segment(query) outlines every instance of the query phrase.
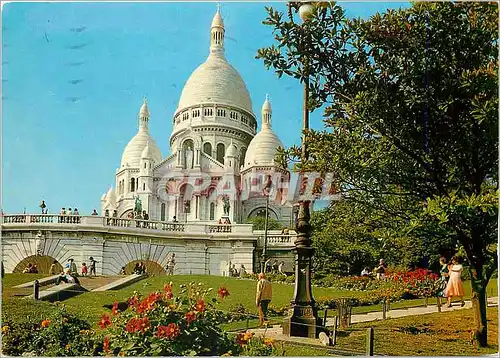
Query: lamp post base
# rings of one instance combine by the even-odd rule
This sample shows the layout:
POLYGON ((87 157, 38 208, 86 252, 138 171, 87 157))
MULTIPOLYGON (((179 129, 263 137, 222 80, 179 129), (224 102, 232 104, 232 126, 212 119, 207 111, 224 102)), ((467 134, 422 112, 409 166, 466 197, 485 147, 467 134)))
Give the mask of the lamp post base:
POLYGON ((318 338, 320 332, 324 332, 324 328, 322 324, 322 319, 318 318, 314 308, 311 306, 296 306, 291 309, 291 315, 285 318, 283 322, 283 334, 289 336, 303 337, 314 338, 318 338))

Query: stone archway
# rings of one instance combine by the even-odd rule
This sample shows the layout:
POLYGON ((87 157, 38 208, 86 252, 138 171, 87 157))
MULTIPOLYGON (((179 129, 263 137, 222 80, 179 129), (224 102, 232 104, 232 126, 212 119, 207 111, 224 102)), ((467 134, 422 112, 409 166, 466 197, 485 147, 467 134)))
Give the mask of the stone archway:
POLYGON ((55 262, 56 266, 55 273, 59 273, 63 271, 63 267, 57 260, 50 256, 44 255, 43 256, 39 255, 33 255, 25 258, 17 264, 12 273, 22 273, 23 271, 28 265, 30 263, 37 266, 38 273, 43 274, 49 274, 50 269, 51 265, 55 262))
MULTIPOLYGON (((249 219, 253 219, 259 217, 265 217, 265 212, 266 208, 264 207, 257 207, 250 212, 247 217, 247 221, 249 219)), ((268 208, 268 212, 269 218, 279 221, 277 213, 270 207, 268 208)))
POLYGON ((154 261, 148 260, 136 260, 129 262, 125 267, 125 271, 127 275, 132 274, 136 263, 140 263, 143 262, 146 266, 146 272, 148 275, 157 276, 166 275, 166 270, 158 263, 154 261))

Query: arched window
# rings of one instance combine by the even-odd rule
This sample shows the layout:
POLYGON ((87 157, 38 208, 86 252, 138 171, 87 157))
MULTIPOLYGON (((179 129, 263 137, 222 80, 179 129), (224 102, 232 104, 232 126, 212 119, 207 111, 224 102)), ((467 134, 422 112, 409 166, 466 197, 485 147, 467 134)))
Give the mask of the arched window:
POLYGON ((239 161, 240 165, 244 163, 247 149, 248 148, 242 147, 240 149, 240 154, 239 161))
POLYGON ((130 187, 130 191, 133 192, 135 191, 135 179, 133 178, 131 178, 130 187))
POLYGON ((147 190, 146 189, 145 183, 143 183, 143 191, 147 190))
POLYGON ((148 168, 147 167, 147 163, 145 161, 144 165, 144 169, 148 168))
POLYGON ((212 156, 212 148, 211 143, 207 142, 205 144, 204 142, 203 148, 203 152, 211 156, 212 156))
POLYGON ((210 220, 215 220, 215 203, 211 202, 213 203, 210 203, 210 220))
POLYGON ((216 160, 223 164, 224 164, 225 147, 223 143, 219 143, 218 145, 217 143, 216 156, 216 160))
POLYGON ((139 182, 138 178, 135 179, 136 183, 136 192, 139 188, 139 182))
POLYGON ((165 221, 165 203, 162 203, 161 206, 161 212, 160 217, 161 221, 165 221))

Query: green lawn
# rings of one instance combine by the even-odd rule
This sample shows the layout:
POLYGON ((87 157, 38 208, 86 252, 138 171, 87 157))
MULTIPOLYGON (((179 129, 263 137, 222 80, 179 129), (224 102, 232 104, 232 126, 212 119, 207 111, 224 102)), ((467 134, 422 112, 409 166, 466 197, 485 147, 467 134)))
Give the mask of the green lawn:
MULTIPOLYGON (((474 355, 491 353, 497 350, 496 342, 498 309, 489 307, 489 336, 492 340, 491 347, 478 350, 470 344, 470 333, 473 311, 467 310, 401 318, 353 325, 350 329, 338 338, 338 348, 350 351, 360 351, 364 345, 367 327, 375 326, 375 352, 381 354, 400 355, 474 355), (418 334, 407 333, 416 331, 418 334)), ((256 281, 213 276, 178 276, 169 277, 163 276, 149 278, 117 291, 99 292, 88 292, 62 302, 70 311, 94 324, 103 312, 110 312, 104 305, 110 305, 115 301, 124 302, 136 291, 145 294, 162 289, 165 283, 172 281, 174 285, 174 293, 179 290, 179 285, 191 282, 200 282, 216 290, 221 286, 225 286, 231 294, 217 306, 223 311, 227 311, 237 304, 242 304, 252 314, 258 314, 254 304, 256 281)), ((7 274, 2 281, 4 299, 2 305, 3 311, 42 320, 46 311, 53 309, 54 305, 44 302, 25 301, 17 297, 9 297, 14 290, 12 286, 39 278, 44 275, 7 274)), ((293 294, 294 285, 274 283, 272 304, 278 307, 287 305, 293 294)), ((315 347, 306 347, 285 343, 286 356, 322 356, 330 354, 328 350, 315 347)), ((340 291, 332 289, 313 287, 314 297, 355 297, 361 293, 353 291, 340 291)), ((222 326, 225 330, 232 331, 257 327, 258 323, 257 318, 246 321, 227 323, 222 326)), ((425 300, 409 300, 391 303, 392 309, 422 305, 425 300)), ((355 307, 353 313, 381 310, 380 304, 366 307, 355 307)), ((491 281, 488 287, 488 296, 496 296, 498 284, 496 279, 491 281)), ((283 317, 270 317, 270 324, 282 324, 283 317)), ((470 283, 465 281, 466 297, 470 297, 470 283)), ((435 304, 435 300, 430 300, 428 304, 435 304)), ((333 309, 330 314, 336 314, 333 309)))
MULTIPOLYGON (((215 291, 221 286, 225 286, 231 294, 217 306, 224 311, 228 311, 237 304, 242 304, 251 314, 258 314, 255 305, 255 291, 256 281, 217 276, 195 275, 177 275, 172 277, 162 276, 156 276, 138 282, 130 286, 117 291, 97 292, 88 292, 64 301, 65 306, 83 318, 92 322, 97 321, 101 314, 109 311, 103 306, 111 304, 115 301, 124 302, 136 291, 145 294, 157 290, 161 290, 166 282, 172 281, 174 285, 174 295, 180 284, 191 282, 200 282, 209 287, 213 287, 215 291)), ((273 297, 272 306, 281 307, 288 305, 293 295, 294 286, 280 283, 273 283, 273 297)), ((2 282, 4 295, 13 291, 10 287, 45 276, 33 274, 6 274, 2 282)), ((361 292, 351 291, 341 291, 328 288, 313 287, 314 297, 355 297, 361 295, 361 292)), ((423 299, 399 301, 391 303, 391 309, 421 306, 425 303, 423 299)), ((353 313, 363 313, 381 310, 381 305, 353 307, 353 313)), ((495 296, 498 289, 497 278, 490 281, 488 288, 488 296, 495 296)), ((466 298, 470 298, 470 281, 465 281, 466 298)), ((246 322, 240 323, 236 327, 246 327, 246 322)), ((329 316, 335 315, 335 310, 329 310, 329 316)), ((435 299, 430 299, 428 304, 435 304, 435 299)), ((282 318, 277 318, 280 322, 282 318)))
POLYGON ((471 331, 473 319, 473 309, 428 314, 419 316, 410 316, 401 318, 355 324, 338 336, 337 347, 341 349, 352 350, 363 352, 366 339, 366 328, 374 327, 374 354, 405 356, 473 356, 498 353, 498 307, 491 307, 487 309, 488 321, 488 348, 476 348, 471 339, 471 331))

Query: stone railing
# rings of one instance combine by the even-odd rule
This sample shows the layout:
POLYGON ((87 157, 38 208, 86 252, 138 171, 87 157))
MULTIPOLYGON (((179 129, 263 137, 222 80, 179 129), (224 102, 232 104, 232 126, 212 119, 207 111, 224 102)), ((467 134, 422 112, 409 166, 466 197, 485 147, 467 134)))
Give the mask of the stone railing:
POLYGON ((246 224, 209 224, 201 222, 178 223, 147 220, 119 218, 96 216, 87 216, 40 214, 23 214, 21 215, 5 215, 0 217, 0 222, 4 225, 22 226, 35 224, 40 225, 60 225, 64 226, 75 225, 81 225, 87 227, 110 227, 153 230, 157 231, 168 232, 190 233, 199 235, 208 234, 229 234, 247 236, 259 236, 252 233, 252 225, 246 224))
MULTIPOLYGON (((294 242, 296 238, 296 235, 282 234, 273 234, 267 236, 267 245, 270 246, 281 246, 292 247, 294 246, 294 242)), ((264 246, 265 239, 264 235, 260 234, 259 237, 258 241, 260 246, 264 246)))
MULTIPOLYGON (((21 214, 19 215, 8 215, 0 216, 0 222, 4 228, 21 228, 26 226, 33 230, 33 225, 43 230, 44 227, 55 226, 60 226, 68 230, 76 226, 94 230, 107 230, 111 228, 124 229, 128 232, 132 230, 137 234, 142 233, 151 235, 152 232, 162 233, 166 234, 171 232, 175 236, 180 235, 192 234, 194 238, 206 235, 214 237, 229 238, 235 239, 242 238, 254 238, 258 240, 258 246, 264 246, 264 232, 261 230, 252 231, 252 225, 248 224, 212 224, 204 222, 194 222, 178 223, 149 220, 132 219, 97 216, 87 216, 40 214, 21 214)), ((282 234, 277 230, 269 230, 267 237, 267 245, 270 246, 287 248, 294 246, 296 235, 292 230, 290 234, 282 234)))
POLYGON ((215 225, 206 225, 206 229, 205 232, 210 234, 215 233, 231 233, 232 231, 232 226, 229 224, 219 224, 215 225))

